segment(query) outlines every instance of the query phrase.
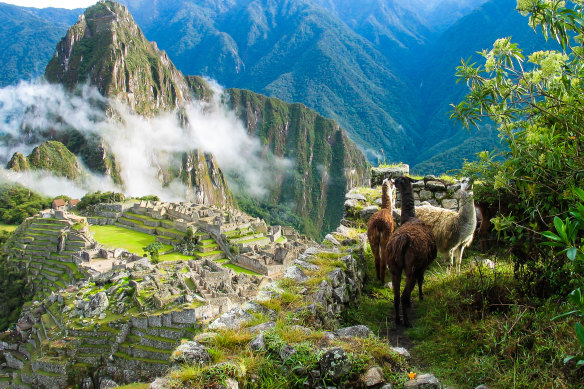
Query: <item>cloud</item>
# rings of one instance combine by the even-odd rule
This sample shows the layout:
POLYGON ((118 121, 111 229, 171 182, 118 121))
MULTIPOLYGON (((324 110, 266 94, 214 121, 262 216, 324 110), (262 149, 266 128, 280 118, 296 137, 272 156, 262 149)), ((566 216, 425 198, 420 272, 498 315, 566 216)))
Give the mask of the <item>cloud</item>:
MULTIPOLYGON (((23 83, 18 85, 0 89, 0 161, 5 164, 16 150, 28 156, 32 148, 59 131, 73 128, 86 135, 97 135, 103 139, 121 167, 124 188, 115 188, 107 177, 90 174, 83 183, 71 183, 76 189, 71 188, 72 193, 89 192, 106 188, 121 191, 131 196, 155 194, 168 201, 184 200, 187 192, 186 187, 177 181, 163 186, 161 178, 165 170, 170 166, 178 167, 182 153, 197 150, 213 154, 220 168, 236 180, 230 180, 234 190, 239 190, 257 197, 263 197, 269 192, 270 186, 286 173, 293 165, 292 161, 274 156, 270 151, 263 148, 259 139, 249 135, 242 122, 220 100, 222 90, 214 83, 215 100, 211 102, 194 101, 185 108, 181 120, 176 113, 165 113, 153 118, 146 118, 132 113, 129 107, 117 101, 111 101, 101 96, 95 88, 85 85, 73 94, 65 91, 62 87, 41 82, 23 83), (110 115, 105 114, 105 106, 110 106, 110 115)), ((40 174, 7 175, 33 186, 34 176, 39 181, 38 190, 52 195, 52 186, 66 188, 61 179, 51 178, 46 173, 40 174)))

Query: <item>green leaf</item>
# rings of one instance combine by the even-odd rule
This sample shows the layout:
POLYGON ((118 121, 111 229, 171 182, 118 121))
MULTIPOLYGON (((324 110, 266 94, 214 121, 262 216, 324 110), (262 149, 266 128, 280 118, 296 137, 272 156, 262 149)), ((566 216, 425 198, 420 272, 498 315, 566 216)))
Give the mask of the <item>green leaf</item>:
POLYGON ((584 325, 580 324, 582 323, 577 323, 575 327, 576 333, 580 342, 581 346, 584 347, 584 325))

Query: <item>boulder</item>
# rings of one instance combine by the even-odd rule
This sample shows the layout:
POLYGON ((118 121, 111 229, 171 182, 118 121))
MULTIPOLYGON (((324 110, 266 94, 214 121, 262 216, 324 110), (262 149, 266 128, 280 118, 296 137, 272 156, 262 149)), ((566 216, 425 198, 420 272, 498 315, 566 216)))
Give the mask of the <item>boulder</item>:
POLYGON ((253 318, 250 314, 245 311, 240 307, 237 307, 232 309, 220 316, 210 324, 208 328, 212 330, 219 329, 237 329, 245 323, 253 318))
POLYGON ((342 328, 336 331, 337 335, 342 338, 366 338, 374 334, 367 326, 363 325, 354 326, 342 328))
POLYGON ((263 314, 264 315, 271 318, 275 318, 277 314, 275 311, 268 308, 256 302, 246 302, 246 303, 242 305, 242 309, 247 312, 263 314))
POLYGON ((253 350, 255 351, 259 351, 264 350, 266 346, 265 342, 265 338, 263 334, 261 333, 249 343, 249 347, 253 350))
POLYGON ((375 366, 369 369, 368 369, 366 373, 361 376, 361 380, 366 387, 372 387, 380 384, 384 382, 384 377, 382 369, 378 366, 375 366))
POLYGON ((284 278, 291 279, 297 282, 303 282, 309 279, 309 278, 303 271, 299 266, 294 265, 287 268, 283 276, 284 278))
POLYGON ((442 385, 438 379, 434 375, 430 374, 423 374, 416 376, 413 380, 407 381, 404 385, 404 389, 442 389, 442 385))
POLYGON ((342 244, 331 234, 327 234, 324 239, 329 242, 336 246, 340 246, 342 244))
POLYGON ((282 362, 286 362, 289 358, 297 352, 297 351, 293 346, 289 345, 285 345, 280 351, 280 357, 282 361, 282 362))
POLYGON ((348 193, 345 195, 345 199, 348 200, 355 200, 364 202, 366 201, 366 197, 364 195, 357 193, 348 193))
POLYGON ((108 389, 115 388, 119 386, 116 382, 109 378, 103 378, 100 380, 100 384, 99 389, 108 389))
POLYGON ((400 347, 392 347, 391 349, 398 354, 407 359, 408 359, 412 358, 407 349, 400 347))
POLYGON ((167 388, 169 383, 169 379, 164 377, 162 378, 158 377, 160 378, 157 378, 150 384, 149 389, 165 389, 167 388))
POLYGON ((86 316, 98 316, 105 312, 109 305, 109 301, 106 292, 102 291, 90 297, 89 303, 86 309, 86 316))
POLYGON ((325 352, 321 357, 319 361, 321 376, 334 381, 338 380, 350 372, 351 368, 351 363, 347 355, 343 349, 339 347, 335 347, 325 352))
POLYGON ((364 208, 359 212, 359 216, 365 221, 368 221, 374 213, 375 214, 380 209, 379 207, 375 205, 371 205, 364 208))
POLYGON ((300 259, 296 259, 294 262, 294 264, 299 266, 304 269, 312 271, 315 271, 320 269, 320 267, 316 265, 306 261, 300 259))
POLYGON ((274 328, 276 324, 275 322, 270 321, 251 327, 249 327, 248 330, 251 333, 257 333, 257 332, 261 333, 265 332, 274 328))
POLYGON ((208 351, 206 347, 195 341, 187 341, 176 348, 171 355, 170 361, 174 363, 185 364, 194 364, 203 365, 211 362, 211 356, 208 351))

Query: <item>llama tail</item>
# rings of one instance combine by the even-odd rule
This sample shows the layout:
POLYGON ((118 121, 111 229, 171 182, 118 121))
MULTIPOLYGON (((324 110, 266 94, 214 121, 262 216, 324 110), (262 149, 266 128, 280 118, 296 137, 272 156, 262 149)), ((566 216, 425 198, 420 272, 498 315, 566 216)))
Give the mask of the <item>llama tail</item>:
POLYGON ((401 263, 401 268, 405 267, 405 253, 409 246, 410 240, 408 236, 404 234, 396 234, 392 240, 391 239, 391 243, 388 247, 388 254, 393 257, 396 263, 401 263))

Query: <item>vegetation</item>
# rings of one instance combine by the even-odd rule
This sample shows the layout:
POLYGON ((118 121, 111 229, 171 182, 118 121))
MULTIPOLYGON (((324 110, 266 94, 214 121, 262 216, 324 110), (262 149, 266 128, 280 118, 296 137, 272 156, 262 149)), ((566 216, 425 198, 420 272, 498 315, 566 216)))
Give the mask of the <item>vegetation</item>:
POLYGON ((519 10, 526 15, 530 14, 530 26, 542 31, 545 36, 555 39, 563 48, 559 51, 539 51, 530 55, 526 65, 522 50, 507 37, 496 41, 492 50, 481 52, 485 59, 485 66, 464 62, 458 69, 458 77, 468 85, 470 92, 464 101, 455 106, 452 116, 467 126, 475 125, 485 116, 498 124, 500 136, 508 147, 499 153, 481 153, 479 161, 465 165, 463 173, 480 179, 484 183, 476 193, 480 201, 504 203, 505 211, 495 222, 496 227, 509 243, 515 254, 516 275, 522 279, 527 290, 542 297, 555 293, 564 294, 571 290, 570 266, 566 258, 553 256, 548 247, 538 244, 543 240, 542 231, 550 230, 555 216, 567 214, 573 201, 572 188, 584 187, 584 161, 582 147, 584 114, 580 102, 584 94, 582 79, 584 60, 580 37, 584 32, 582 6, 574 3, 572 9, 557 1, 519 1, 519 10))
POLYGON ((3 251, 3 246, 10 234, 5 231, 0 231, 0 301, 3 301, 0 305, 0 332, 5 330, 12 324, 16 322, 20 315, 24 303, 32 297, 30 291, 26 286, 26 272, 17 268, 13 262, 7 260, 6 255, 3 251))
POLYGON ((9 224, 19 224, 25 219, 36 214, 41 210, 50 208, 51 203, 51 199, 39 195, 29 189, 19 185, 13 184, 0 184, 0 221, 9 224))
POLYGON ((156 264, 159 263, 160 259, 159 251, 164 247, 163 244, 162 244, 158 242, 154 242, 142 248, 142 250, 150 255, 152 263, 156 264))
MULTIPOLYGON (((155 242, 155 236, 121 227, 108 225, 106 226, 91 225, 90 229, 94 234, 95 240, 106 246, 114 248, 123 248, 133 253, 139 254, 143 254, 143 248, 155 242)), ((170 250, 172 246, 164 246, 164 250, 170 250)))
POLYGON ((102 203, 111 203, 124 201, 125 197, 122 193, 110 192, 101 193, 101 190, 93 193, 89 193, 82 197, 80 201, 77 205, 77 209, 81 210, 85 209, 91 205, 102 203))

